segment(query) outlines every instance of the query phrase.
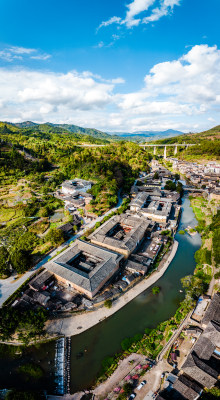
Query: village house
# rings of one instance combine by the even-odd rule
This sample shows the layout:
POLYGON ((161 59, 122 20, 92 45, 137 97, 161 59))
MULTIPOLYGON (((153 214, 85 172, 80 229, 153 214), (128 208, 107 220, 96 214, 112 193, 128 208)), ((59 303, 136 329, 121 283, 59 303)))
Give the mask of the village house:
POLYGON ((141 217, 136 216, 127 214, 122 214, 120 215, 116 215, 102 225, 93 233, 89 237, 92 243, 97 245, 114 251, 123 254, 127 258, 135 250, 142 240, 147 232, 147 230, 151 225, 151 221, 145 219, 141 217))
POLYGON ((84 193, 88 191, 92 186, 92 182, 81 179, 76 178, 76 179, 63 182, 62 187, 62 193, 66 195, 75 195, 80 193, 84 193))
POLYGON ((209 196, 210 200, 216 200, 220 201, 220 190, 215 190, 211 192, 210 192, 209 196))
POLYGON ((218 322, 211 321, 204 332, 197 341, 187 359, 183 365, 182 369, 185 374, 195 380, 204 387, 210 388, 214 386, 216 383, 220 374, 220 353, 219 349, 220 339, 220 326, 218 322))
POLYGON ((72 246, 64 251, 52 260, 47 263, 45 267, 57 280, 66 286, 75 289, 79 292, 84 294, 90 298, 93 298, 102 287, 112 278, 118 273, 120 262, 123 258, 123 255, 96 246, 90 243, 85 242, 81 240, 76 240, 72 246))
POLYGON ((220 304, 220 294, 218 293, 214 295, 214 296, 202 320, 202 326, 204 331, 197 341, 182 367, 182 372, 197 382, 204 387, 210 388, 214 386, 216 383, 220 374, 220 304))

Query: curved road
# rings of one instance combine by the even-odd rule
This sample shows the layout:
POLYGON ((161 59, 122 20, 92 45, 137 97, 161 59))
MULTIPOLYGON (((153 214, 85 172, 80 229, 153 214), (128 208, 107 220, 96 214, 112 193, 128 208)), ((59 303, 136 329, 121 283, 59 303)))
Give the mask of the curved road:
POLYGON ((15 280, 16 273, 6 279, 0 279, 0 307, 2 307, 3 303, 27 280, 41 267, 49 261, 52 257, 56 256, 58 252, 62 250, 66 247, 72 242, 76 239, 83 235, 89 229, 93 228, 97 222, 101 222, 104 217, 117 210, 121 205, 123 200, 119 189, 118 196, 118 202, 116 206, 101 216, 96 218, 95 220, 88 224, 83 228, 75 235, 70 238, 70 239, 54 250, 42 260, 31 269, 24 274, 19 278, 15 280))

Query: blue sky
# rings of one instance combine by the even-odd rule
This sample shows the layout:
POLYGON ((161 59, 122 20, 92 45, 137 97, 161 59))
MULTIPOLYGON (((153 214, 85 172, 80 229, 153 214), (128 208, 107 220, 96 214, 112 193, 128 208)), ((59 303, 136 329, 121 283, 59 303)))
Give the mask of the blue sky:
POLYGON ((220 88, 220 59, 219 26, 220 4, 219 0, 128 0, 113 0, 109 1, 93 0, 37 0, 2 0, 0 6, 2 18, 0 28, 0 119, 11 121, 34 120, 40 122, 67 122, 114 132, 118 131, 161 130, 171 128, 186 131, 198 131, 219 124, 220 88))

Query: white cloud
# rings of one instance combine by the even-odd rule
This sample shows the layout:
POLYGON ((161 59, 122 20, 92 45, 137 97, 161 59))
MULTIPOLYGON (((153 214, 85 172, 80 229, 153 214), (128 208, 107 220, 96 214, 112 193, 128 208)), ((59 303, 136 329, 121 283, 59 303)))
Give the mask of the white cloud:
POLYGON ((7 50, 14 54, 30 54, 37 51, 35 50, 37 49, 28 48, 20 47, 16 46, 12 46, 7 50))
POLYGON ((47 60, 52 57, 50 56, 52 55, 47 54, 41 54, 33 56, 29 57, 32 59, 45 61, 43 60, 47 60))
POLYGON ((125 83, 123 78, 115 78, 106 79, 89 71, 80 72, 72 71, 65 73, 60 73, 11 68, 0 68, 0 110, 1 120, 15 121, 32 120, 39 122, 71 123, 83 126, 92 127, 106 131, 158 130, 171 128, 187 131, 202 128, 206 128, 219 119, 220 93, 220 50, 215 46, 202 45, 194 47, 178 59, 157 64, 152 67, 143 80, 143 88, 135 92, 120 93, 119 85, 125 83))
POLYGON ((104 21, 99 25, 98 29, 102 27, 106 27, 107 26, 115 23, 118 24, 121 22, 121 18, 116 16, 111 17, 109 20, 106 21, 104 21))
POLYGON ((20 47, 18 46, 12 46, 8 47, 3 48, 5 49, 0 50, 0 59, 1 59, 8 62, 19 61, 23 60, 24 58, 28 58, 38 60, 48 60, 51 56, 51 55, 44 53, 39 52, 37 49, 20 47))
POLYGON ((92 77, 80 74, 74 71, 63 74, 33 71, 25 69, 15 69, 9 70, 2 68, 0 70, 0 100, 3 104, 0 110, 1 115, 1 119, 10 120, 13 118, 23 119, 35 117, 38 120, 43 120, 46 114, 48 119, 55 118, 62 119, 64 114, 70 116, 76 110, 85 111, 89 110, 102 109, 112 101, 112 92, 114 87, 114 83, 106 83, 100 82, 92 77))
POLYGON ((126 6, 127 8, 126 14, 124 19, 120 17, 115 16, 106 21, 103 21, 98 28, 104 27, 108 26, 112 24, 126 25, 127 29, 132 27, 137 26, 142 23, 146 24, 157 21, 164 16, 172 13, 175 6, 179 6, 181 0, 134 0, 126 6), (144 12, 146 16, 142 16, 144 12), (147 11, 149 15, 146 15, 147 11))
POLYGON ((141 20, 139 19, 135 20, 134 17, 135 17, 144 11, 146 11, 148 10, 150 6, 152 6, 155 1, 156 0, 134 0, 133 2, 127 5, 128 9, 124 22, 128 27, 134 26, 139 24, 141 20))

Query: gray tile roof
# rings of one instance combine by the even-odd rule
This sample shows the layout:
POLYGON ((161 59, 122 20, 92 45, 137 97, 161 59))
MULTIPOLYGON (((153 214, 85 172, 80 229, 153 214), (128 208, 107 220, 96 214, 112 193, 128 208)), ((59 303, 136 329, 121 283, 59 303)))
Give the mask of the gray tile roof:
POLYGON ((93 240, 99 243, 104 245, 108 245, 117 248, 123 249, 131 252, 135 247, 138 242, 142 239, 147 229, 151 222, 145 219, 140 217, 127 214, 123 214, 114 216, 89 236, 89 239, 93 240), (131 228, 130 232, 128 232, 122 240, 112 237, 108 236, 108 233, 118 224, 120 224, 131 228))
POLYGON ((208 308, 202 321, 202 324, 206 325, 212 320, 217 322, 220 323, 220 293, 216 293, 213 298, 208 308))
POLYGON ((130 206, 131 207, 142 208, 144 205, 146 201, 149 196, 149 194, 145 192, 142 192, 138 193, 136 197, 131 201, 130 206))
POLYGON ((183 375, 181 375, 176 381, 173 385, 173 389, 178 392, 178 394, 182 395, 186 400, 195 400, 201 392, 201 387, 200 387, 195 383, 183 375))
POLYGON ((210 388, 215 385, 216 382, 218 377, 218 373, 197 357, 195 353, 191 353, 188 357, 186 361, 183 366, 183 371, 192 378, 205 387, 210 388))
POLYGON ((89 243, 79 240, 78 240, 69 248, 45 265, 46 269, 52 273, 61 277, 92 293, 97 289, 102 282, 111 277, 123 256, 108 250, 100 248, 89 243), (90 256, 95 258, 96 264, 93 268, 88 264, 79 261, 79 269, 77 265, 71 267, 70 263, 82 252, 90 256))
POLYGON ((216 347, 220 342, 220 325, 212 321, 208 325, 204 332, 200 337, 187 358, 182 368, 185 373, 194 379, 202 385, 206 387, 211 388, 216 382, 220 373, 220 361, 218 358, 214 357, 213 353, 216 347))
POLYGON ((29 282, 29 286, 33 287, 34 289, 38 290, 48 281, 52 278, 51 272, 43 270, 45 271, 43 271, 29 282))
POLYGON ((132 260, 129 259, 126 265, 126 268, 137 272, 143 272, 144 274, 147 273, 148 269, 148 267, 138 262, 136 262, 132 260))

